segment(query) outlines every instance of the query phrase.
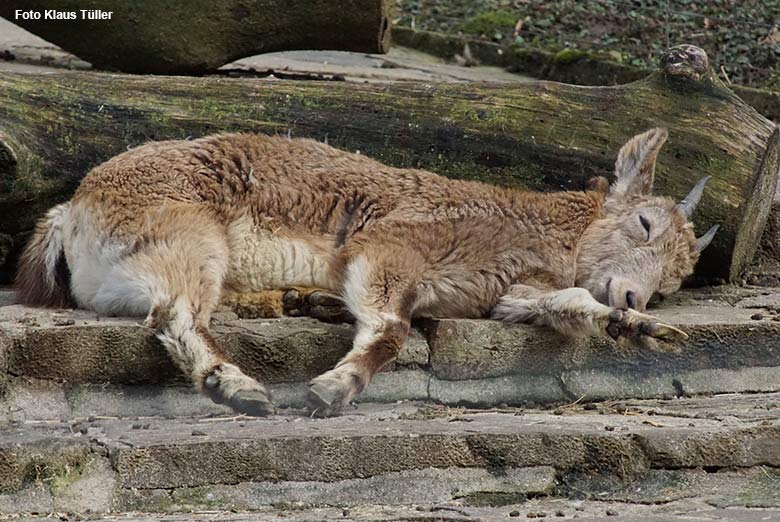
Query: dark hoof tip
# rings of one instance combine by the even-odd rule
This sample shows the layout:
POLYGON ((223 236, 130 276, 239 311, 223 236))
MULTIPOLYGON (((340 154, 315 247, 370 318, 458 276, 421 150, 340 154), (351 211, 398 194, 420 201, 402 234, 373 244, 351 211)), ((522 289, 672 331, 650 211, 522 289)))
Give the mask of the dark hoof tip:
POLYGON ((322 383, 317 383, 310 386, 307 395, 306 401, 307 407, 313 416, 318 417, 328 417, 338 412, 340 408, 342 399, 341 394, 322 383))
POLYGON ((242 391, 237 393, 229 399, 228 404, 237 412, 251 416, 261 417, 273 414, 275 410, 274 406, 266 394, 260 391, 242 391))

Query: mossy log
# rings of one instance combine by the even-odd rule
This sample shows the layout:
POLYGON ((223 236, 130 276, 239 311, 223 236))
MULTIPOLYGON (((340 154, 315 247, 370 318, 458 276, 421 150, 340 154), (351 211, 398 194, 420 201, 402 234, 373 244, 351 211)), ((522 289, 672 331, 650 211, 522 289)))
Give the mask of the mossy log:
POLYGON ((537 190, 581 189, 593 175, 611 176, 617 151, 628 138, 653 126, 669 127, 670 137, 659 157, 655 192, 681 199, 700 177, 713 177, 693 218, 700 233, 716 222, 723 227, 699 263, 701 276, 735 278, 752 256, 767 218, 778 170, 777 138, 774 125, 724 87, 706 66, 706 55, 699 49, 685 45, 668 52, 661 70, 640 81, 616 87, 581 87, 549 82, 521 84, 397 84, 387 85, 215 78, 140 77, 94 73, 6 74, 0 77, 0 233, 14 236, 14 253, 37 217, 53 204, 68 197, 89 168, 122 151, 149 140, 196 137, 222 131, 250 131, 310 137, 402 167, 420 167, 452 177, 465 178, 537 190))
POLYGON ((213 70, 236 59, 267 52, 300 49, 327 49, 377 53, 386 52, 390 42, 389 19, 391 0, 223 0, 219 1, 205 0, 132 1, 122 0, 59 0, 53 3, 45 0, 3 0, 0 4, 0 16, 59 46, 100 69, 139 73, 166 74, 197 74, 213 70), (46 19, 46 10, 74 13, 75 20, 46 19), (82 10, 99 10, 111 14, 110 19, 87 19, 82 14, 82 10), (41 19, 27 19, 14 16, 17 10, 41 12, 41 19))

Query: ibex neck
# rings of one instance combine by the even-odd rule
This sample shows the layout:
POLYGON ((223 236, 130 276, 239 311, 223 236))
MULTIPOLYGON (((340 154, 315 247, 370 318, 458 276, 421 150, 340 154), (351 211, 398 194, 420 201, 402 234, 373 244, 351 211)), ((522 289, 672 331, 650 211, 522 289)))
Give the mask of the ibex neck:
POLYGON ((538 225, 552 230, 548 231, 561 239, 565 238, 576 245, 591 223, 604 217, 604 203, 607 195, 601 191, 566 191, 545 193, 513 190, 512 199, 512 206, 519 214, 532 221, 539 221, 538 225))

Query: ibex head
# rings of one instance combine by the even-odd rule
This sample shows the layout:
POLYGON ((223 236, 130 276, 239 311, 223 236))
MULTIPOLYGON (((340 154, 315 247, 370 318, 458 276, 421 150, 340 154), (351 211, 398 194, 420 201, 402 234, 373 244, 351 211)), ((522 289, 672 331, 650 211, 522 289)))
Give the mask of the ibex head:
POLYGON ((578 258, 576 284, 589 290, 596 299, 611 306, 644 310, 652 295, 666 296, 678 290, 684 278, 692 273, 701 251, 709 244, 718 229, 717 224, 697 239, 689 220, 702 195, 708 176, 700 180, 680 203, 666 197, 652 195, 656 158, 667 137, 667 131, 662 128, 655 128, 632 138, 620 150, 615 167, 616 180, 609 189, 605 203, 605 217, 594 222, 585 233, 578 258))

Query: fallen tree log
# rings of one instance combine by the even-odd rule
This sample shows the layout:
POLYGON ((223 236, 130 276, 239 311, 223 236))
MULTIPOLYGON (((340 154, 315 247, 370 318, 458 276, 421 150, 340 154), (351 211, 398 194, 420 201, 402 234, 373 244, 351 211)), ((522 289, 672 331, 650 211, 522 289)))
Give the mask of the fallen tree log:
POLYGON ((496 84, 399 84, 387 85, 207 78, 138 77, 90 73, 65 73, 53 75, 5 74, 0 79, 0 233, 14 236, 14 253, 36 218, 52 204, 67 198, 89 168, 130 147, 149 140, 195 137, 220 131, 251 131, 313 137, 350 151, 358 151, 393 165, 421 167, 453 177, 474 179, 537 190, 580 189, 593 174, 610 176, 617 151, 630 136, 654 126, 668 126, 671 137, 659 156, 656 192, 681 199, 700 177, 713 176, 694 217, 699 233, 716 222, 723 226, 700 263, 699 274, 709 277, 735 278, 751 259, 769 213, 778 167, 776 127, 728 90, 709 70, 703 50, 684 45, 668 52, 659 71, 640 81, 616 87, 581 87, 549 82, 538 82, 509 86, 496 84))
POLYGON ((213 70, 236 59, 268 52, 299 49, 329 49, 376 53, 387 52, 390 42, 389 19, 391 0, 349 0, 336 2, 329 0, 228 0, 216 2, 209 0, 179 0, 140 2, 121 0, 59 0, 56 5, 44 0, 4 0, 0 5, 0 16, 59 46, 92 64, 95 68, 136 73, 169 74, 198 74, 213 70), (46 11, 73 13, 74 19, 47 19, 46 11), (111 13, 108 19, 88 19, 81 10, 111 13), (17 10, 38 12, 42 18, 16 17, 17 10))

